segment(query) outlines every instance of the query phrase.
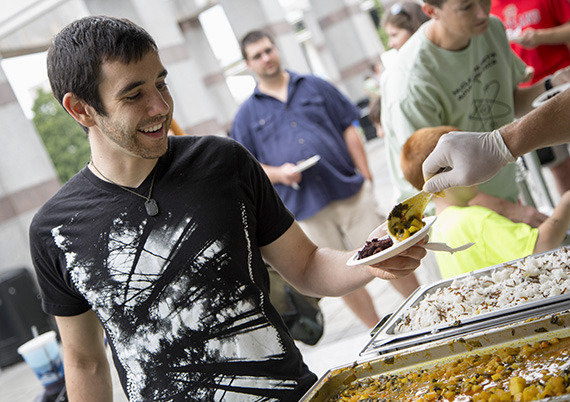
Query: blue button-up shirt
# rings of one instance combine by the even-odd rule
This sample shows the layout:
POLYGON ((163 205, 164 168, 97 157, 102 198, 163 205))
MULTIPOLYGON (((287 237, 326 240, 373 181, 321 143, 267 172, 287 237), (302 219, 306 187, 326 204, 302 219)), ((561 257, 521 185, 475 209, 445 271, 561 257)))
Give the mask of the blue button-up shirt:
POLYGON ((361 188, 364 178, 357 171, 348 151, 343 133, 359 116, 359 109, 330 84, 319 78, 309 75, 299 75, 288 71, 290 75, 288 87, 288 97, 285 103, 259 91, 257 87, 251 97, 242 104, 235 118, 230 136, 245 146, 263 165, 279 166, 286 162, 295 163, 317 154, 321 156, 320 162, 303 172, 299 191, 279 183, 274 186, 286 205, 299 221, 314 215, 331 202, 352 196, 361 188))

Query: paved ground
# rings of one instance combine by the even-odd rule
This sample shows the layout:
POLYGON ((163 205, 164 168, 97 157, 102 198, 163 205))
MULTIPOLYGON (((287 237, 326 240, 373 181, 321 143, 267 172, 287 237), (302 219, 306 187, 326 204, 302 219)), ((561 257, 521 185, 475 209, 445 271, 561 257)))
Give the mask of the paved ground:
MULTIPOLYGON (((370 338, 368 330, 348 309, 339 298, 325 298, 319 302, 324 315, 325 323, 325 330, 322 338, 314 347, 298 343, 308 367, 320 377, 329 369, 352 362, 358 358, 358 354, 370 338)), ((31 370, 23 362, 4 369, 0 374, 1 401, 24 402, 32 401, 41 391, 42 387, 31 370)), ((393 205, 394 201, 387 173, 383 142, 379 138, 366 143, 370 163, 374 175, 376 196, 379 202, 380 208, 384 213, 393 205)), ((403 301, 402 297, 385 282, 377 280, 369 284, 368 288, 374 299, 377 310, 380 316, 390 313, 403 301)), ((440 278, 432 255, 429 255, 422 266, 417 271, 420 284, 430 283, 440 278)), ((113 369, 114 381, 115 401, 126 401, 117 380, 116 374, 113 369)))

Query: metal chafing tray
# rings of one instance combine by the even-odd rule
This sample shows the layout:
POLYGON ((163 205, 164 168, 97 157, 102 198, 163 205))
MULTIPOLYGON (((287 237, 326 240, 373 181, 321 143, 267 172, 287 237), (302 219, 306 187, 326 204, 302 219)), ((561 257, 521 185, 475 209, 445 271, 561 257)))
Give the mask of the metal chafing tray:
POLYGON ((402 333, 396 333, 395 328, 408 308, 413 308, 425 297, 438 289, 448 287, 452 282, 469 276, 478 277, 488 275, 497 270, 513 265, 518 262, 526 259, 535 258, 567 251, 567 247, 561 247, 557 249, 500 264, 468 273, 460 276, 439 281, 433 284, 421 286, 383 323, 381 322, 379 327, 373 334, 371 339, 361 352, 360 356, 372 354, 382 354, 437 340, 469 333, 487 328, 495 327, 519 321, 533 317, 537 317, 570 309, 570 292, 555 297, 551 297, 536 301, 524 303, 518 306, 481 314, 467 318, 453 324, 442 324, 402 333))
MULTIPOLYGON (((447 362, 474 353, 485 354, 507 346, 520 346, 524 344, 555 338, 563 338, 570 337, 570 311, 563 311, 558 313, 509 324, 443 340, 433 341, 429 343, 412 347, 405 350, 392 352, 372 358, 361 360, 328 370, 307 392, 300 401, 313 402, 327 401, 350 383, 382 374, 401 374, 447 362)), ((570 394, 566 396, 547 398, 541 401, 570 401, 570 394)))

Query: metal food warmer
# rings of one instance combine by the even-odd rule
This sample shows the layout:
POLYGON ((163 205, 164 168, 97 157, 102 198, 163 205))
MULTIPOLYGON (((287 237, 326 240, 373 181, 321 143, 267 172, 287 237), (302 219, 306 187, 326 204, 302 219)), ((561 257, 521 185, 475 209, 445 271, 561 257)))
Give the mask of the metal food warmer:
MULTIPOLYGON (((368 343, 363 349, 358 360, 329 370, 308 390, 301 400, 315 402, 328 400, 352 382, 375 377, 381 374, 399 374, 430 367, 434 365, 474 353, 486 353, 507 346, 517 346, 542 340, 570 337, 570 289, 562 295, 525 303, 516 306, 474 316, 449 325, 440 325, 402 333, 396 333, 395 328, 406 310, 417 305, 423 298, 441 288, 449 286, 453 280, 469 276, 483 276, 523 260, 519 259, 469 273, 461 276, 418 288, 385 322, 381 322, 368 343)), ((562 248, 524 258, 537 258, 563 251, 568 252, 567 248, 562 248)), ((570 401, 570 394, 562 396, 547 398, 548 401, 570 401)), ((566 261, 564 267, 570 267, 570 261, 566 261)))

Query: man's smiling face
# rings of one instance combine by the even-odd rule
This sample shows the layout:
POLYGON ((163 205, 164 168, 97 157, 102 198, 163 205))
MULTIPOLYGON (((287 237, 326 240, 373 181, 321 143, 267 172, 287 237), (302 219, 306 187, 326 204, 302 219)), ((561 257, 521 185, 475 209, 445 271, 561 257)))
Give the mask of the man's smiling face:
POLYGON ((118 61, 108 60, 101 64, 101 82, 98 89, 102 104, 105 110, 105 115, 95 114, 95 126, 90 129, 98 131, 109 140, 108 144, 114 151, 118 150, 127 154, 147 159, 153 159, 159 157, 165 153, 167 148, 167 134, 172 120, 173 106, 173 101, 165 82, 166 72, 157 53, 153 50, 149 50, 142 56, 141 60, 127 64, 118 61))

